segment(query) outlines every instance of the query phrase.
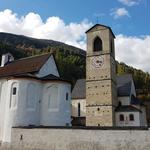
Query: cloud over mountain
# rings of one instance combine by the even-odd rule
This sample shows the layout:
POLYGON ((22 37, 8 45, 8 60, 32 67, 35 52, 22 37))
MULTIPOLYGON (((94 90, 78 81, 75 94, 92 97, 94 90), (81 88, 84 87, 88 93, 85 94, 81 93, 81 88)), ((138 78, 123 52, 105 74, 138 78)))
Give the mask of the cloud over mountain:
POLYGON ((121 35, 117 35, 116 38, 115 45, 116 43, 116 57, 118 61, 124 62, 129 65, 133 66, 137 68, 142 69, 146 71, 150 72, 150 35, 145 36, 141 37, 123 36, 125 35, 119 34, 121 35))
MULTIPOLYGON (((40 16, 41 15, 31 12, 24 16, 19 17, 16 13, 14 13, 10 10, 6 9, 8 10, 1 11, 0 14, 0 32, 7 32, 11 33, 24 35, 37 38, 46 39, 50 39, 59 41, 75 46, 85 49, 86 49, 86 40, 85 31, 91 27, 92 23, 87 20, 84 20, 78 23, 74 22, 67 24, 60 18, 56 16, 50 17, 44 22, 40 16)), ((150 35, 147 35, 142 37, 138 37, 126 36, 121 34, 116 36, 116 57, 119 61, 127 63, 127 64, 150 72, 150 35)))
POLYGON ((5 10, 0 12, 0 32, 7 32, 17 34, 21 34, 37 38, 51 39, 67 43, 67 44, 71 44, 75 46, 80 47, 85 49, 85 31, 93 24, 86 20, 81 21, 80 23, 76 23, 72 22, 68 24, 67 24, 60 18, 56 16, 48 17, 45 23, 38 14, 31 12, 26 15, 27 16, 18 17, 18 15, 10 10, 8 9, 5 10))

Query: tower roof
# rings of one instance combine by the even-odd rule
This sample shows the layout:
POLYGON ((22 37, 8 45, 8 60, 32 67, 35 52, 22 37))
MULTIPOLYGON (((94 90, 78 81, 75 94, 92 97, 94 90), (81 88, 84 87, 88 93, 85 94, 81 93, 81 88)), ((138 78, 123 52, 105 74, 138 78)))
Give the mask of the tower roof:
POLYGON ((100 24, 96 24, 93 26, 84 33, 87 33, 93 30, 94 28, 99 27, 103 27, 109 29, 115 39, 115 36, 111 28, 111 27, 100 24))

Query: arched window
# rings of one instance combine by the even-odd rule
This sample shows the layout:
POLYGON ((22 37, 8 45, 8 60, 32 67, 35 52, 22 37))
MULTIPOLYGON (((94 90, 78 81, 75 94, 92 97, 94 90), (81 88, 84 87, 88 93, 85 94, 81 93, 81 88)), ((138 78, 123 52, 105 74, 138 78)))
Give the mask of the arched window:
POLYGON ((36 99, 36 94, 37 90, 36 89, 36 85, 32 83, 29 83, 27 89, 27 101, 26 105, 28 109, 35 109, 36 99))
POLYGON ((78 103, 78 116, 79 118, 81 114, 80 110, 81 112, 80 107, 80 103, 78 103))
POLYGON ((58 87, 55 85, 53 85, 47 88, 47 93, 48 105, 48 109, 52 111, 55 111, 59 109, 59 105, 58 92, 58 87))
POLYGON ((132 121, 134 121, 134 115, 132 114, 129 115, 129 120, 132 121))
POLYGON ((124 121, 124 115, 122 114, 120 114, 119 119, 120 121, 124 121))
POLYGON ((67 92, 66 94, 66 100, 70 99, 69 98, 69 94, 67 92))
POLYGON ((14 82, 14 84, 13 82, 11 88, 11 92, 10 105, 9 103, 10 108, 16 108, 17 107, 17 103, 18 99, 17 101, 18 97, 17 98, 18 94, 17 96, 18 90, 18 83, 14 82))
POLYGON ((98 37, 96 37, 94 41, 94 43, 93 50, 96 51, 102 51, 102 40, 98 37))

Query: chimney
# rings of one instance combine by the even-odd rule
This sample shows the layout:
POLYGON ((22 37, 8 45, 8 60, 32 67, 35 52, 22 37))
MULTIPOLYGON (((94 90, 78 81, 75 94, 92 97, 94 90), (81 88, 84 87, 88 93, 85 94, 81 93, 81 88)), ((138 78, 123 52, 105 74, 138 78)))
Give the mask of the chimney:
POLYGON ((10 62, 14 61, 14 58, 12 54, 8 53, 2 55, 1 63, 1 67, 3 67, 10 62))

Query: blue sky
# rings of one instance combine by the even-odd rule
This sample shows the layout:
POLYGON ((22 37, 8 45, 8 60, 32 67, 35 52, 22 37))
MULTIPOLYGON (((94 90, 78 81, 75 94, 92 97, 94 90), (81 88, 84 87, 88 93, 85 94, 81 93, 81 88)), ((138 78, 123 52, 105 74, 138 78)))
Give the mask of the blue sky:
POLYGON ((149 31, 150 23, 150 1, 148 0, 141 0, 139 3, 132 6, 125 5, 117 0, 107 0, 103 1, 99 0, 0 0, 0 10, 2 11, 6 9, 10 9, 14 12, 21 16, 26 14, 30 12, 34 12, 39 14, 43 20, 45 20, 50 16, 57 16, 64 20, 66 23, 73 22, 79 22, 85 18, 92 22, 93 24, 97 22, 97 16, 99 16, 99 23, 106 24, 112 27, 112 28, 115 33, 116 34, 120 34, 120 33, 128 35, 141 35, 150 34, 150 29, 149 31), (115 19, 110 15, 113 10, 118 8, 124 8, 128 11, 130 16, 124 16, 117 19, 115 19))
POLYGON ((34 0, 0 0, 0 32, 6 32, 28 36, 36 38, 46 39, 50 39, 63 42, 71 45, 79 47, 86 50, 86 38, 85 31, 89 29, 93 25, 97 22, 98 17, 98 23, 106 25, 111 27, 113 31, 116 36, 115 42, 116 54, 116 59, 121 62, 124 62, 129 65, 142 70, 150 72, 150 6, 150 0, 104 0, 106 1, 98 0, 34 0))

